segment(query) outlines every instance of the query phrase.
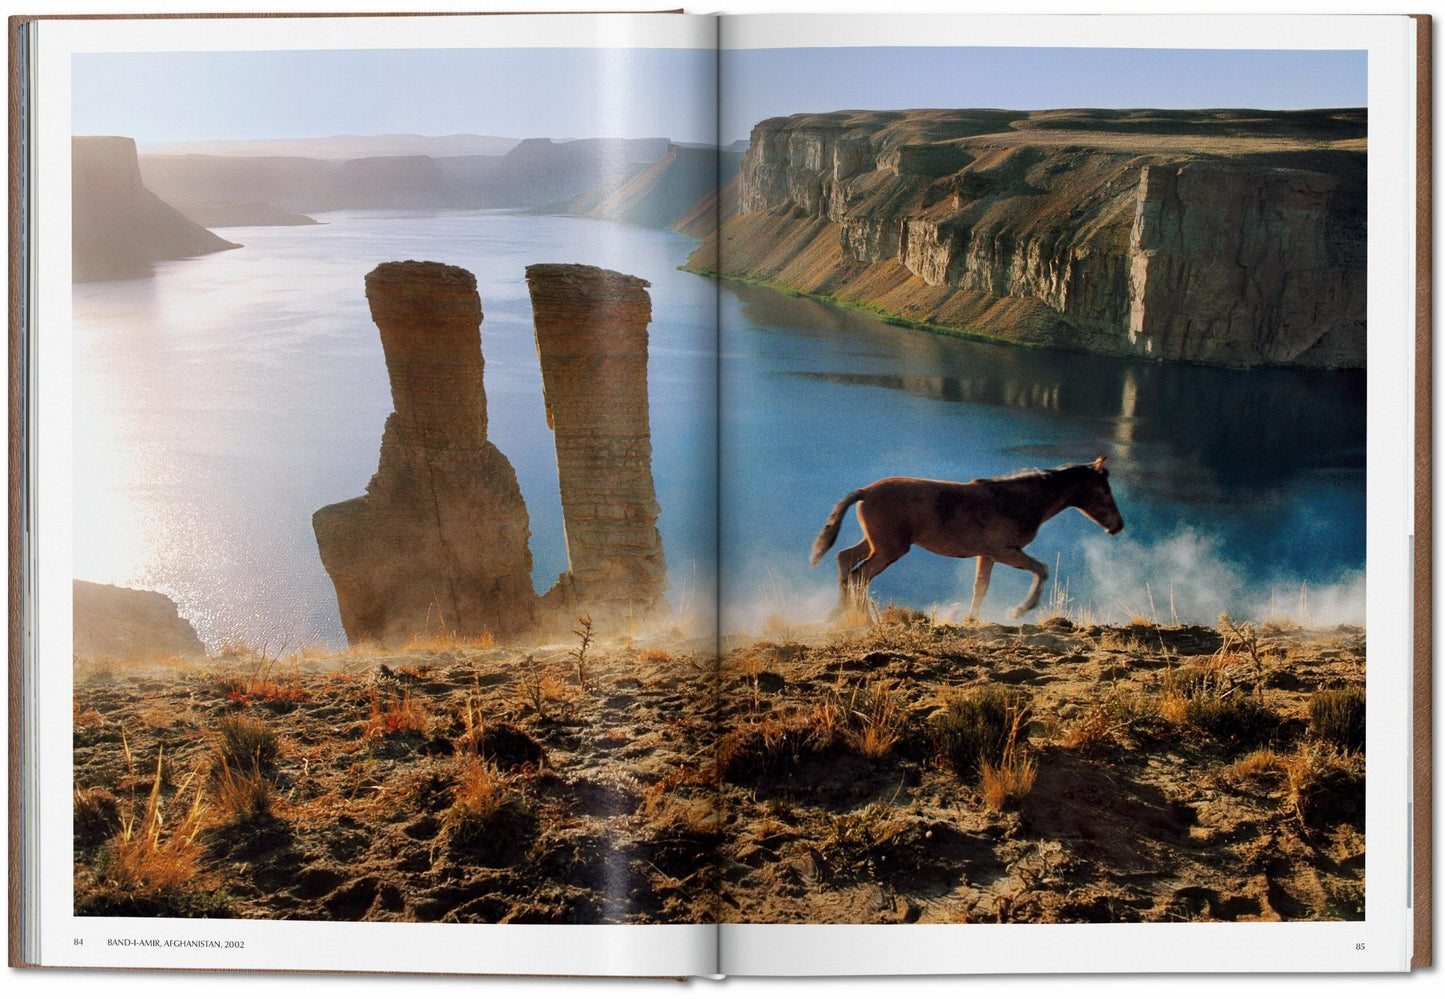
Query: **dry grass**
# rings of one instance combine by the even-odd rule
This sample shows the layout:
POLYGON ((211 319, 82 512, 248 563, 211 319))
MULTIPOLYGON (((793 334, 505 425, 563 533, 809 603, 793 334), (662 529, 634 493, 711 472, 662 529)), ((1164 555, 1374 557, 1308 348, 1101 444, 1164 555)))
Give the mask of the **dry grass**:
POLYGON ((987 806, 995 812, 1001 812, 1008 806, 1021 802, 1030 792, 1037 776, 1037 762, 1017 744, 1019 715, 1015 714, 1014 723, 999 762, 995 764, 987 758, 981 759, 980 772, 980 788, 987 806))
POLYGON ((1363 761, 1357 755, 1341 753, 1331 746, 1320 742, 1309 742, 1281 761, 1286 786, 1286 805, 1306 828, 1322 824, 1332 809, 1337 792, 1351 783, 1363 780, 1363 761))
POLYGON ((1029 720, 1030 708, 1025 694, 996 685, 966 690, 948 697, 943 707, 931 719, 936 749, 941 760, 966 780, 979 775, 985 762, 998 766, 1002 764, 1004 751, 1029 720))
POLYGON ((489 632, 466 635, 461 634, 454 630, 440 629, 435 631, 417 633, 402 647, 402 651, 431 653, 446 652, 465 649, 488 649, 496 647, 497 643, 493 634, 489 632))
POLYGON ((409 733, 425 735, 430 731, 432 717, 425 700, 408 691, 399 696, 394 693, 388 694, 384 704, 376 693, 371 694, 369 716, 364 727, 365 738, 385 737, 409 733))
POLYGON ((1309 703, 1310 731, 1316 738, 1326 741, 1345 751, 1361 751, 1365 746, 1366 694, 1361 687, 1352 687, 1322 690, 1313 695, 1309 703))
POLYGON ((237 822, 248 823, 272 815, 274 810, 275 792, 272 781, 257 771, 249 769, 234 769, 222 758, 219 768, 212 771, 212 784, 218 805, 237 822))
POLYGON ((831 730, 836 728, 840 716, 845 719, 855 736, 854 740, 860 753, 870 759, 881 759, 889 753, 901 738, 908 720, 908 715, 898 691, 899 682, 895 680, 881 680, 866 686, 860 684, 853 688, 848 698, 838 700, 838 711, 821 710, 817 719, 819 727, 831 730))
POLYGON ((99 852, 93 873, 94 885, 91 896, 77 901, 77 914, 84 914, 94 899, 101 899, 106 910, 120 914, 147 915, 213 914, 206 911, 229 908, 225 900, 205 897, 199 837, 208 823, 207 808, 194 774, 174 795, 170 804, 163 808, 161 763, 159 754, 156 773, 143 807, 138 808, 134 802, 120 806, 117 831, 99 852), (186 790, 192 783, 196 785, 187 808, 180 807, 186 790), (173 811, 169 805, 175 805, 180 816, 170 821, 165 816, 173 811))
POLYGON ((495 849, 533 822, 532 812, 524 797, 516 788, 513 780, 508 778, 492 762, 471 757, 467 762, 455 788, 452 804, 445 813, 442 822, 454 845, 495 849))

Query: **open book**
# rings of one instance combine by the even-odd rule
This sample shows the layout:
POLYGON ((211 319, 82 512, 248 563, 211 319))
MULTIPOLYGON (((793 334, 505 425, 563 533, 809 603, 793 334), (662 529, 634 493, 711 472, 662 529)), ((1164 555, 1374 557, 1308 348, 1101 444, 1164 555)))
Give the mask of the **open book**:
POLYGON ((1427 250, 1416 244, 1428 188, 1428 21, 1403 17, 551 16, 32 20, 11 26, 18 87, 12 432, 12 685, 16 714, 12 964, 648 975, 1153 970, 1391 970, 1428 962, 1429 532, 1427 250))

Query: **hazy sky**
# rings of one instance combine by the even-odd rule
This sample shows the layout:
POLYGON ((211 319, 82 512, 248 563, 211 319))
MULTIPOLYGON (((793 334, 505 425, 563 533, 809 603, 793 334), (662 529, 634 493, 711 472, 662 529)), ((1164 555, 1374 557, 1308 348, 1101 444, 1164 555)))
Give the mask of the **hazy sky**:
MULTIPOLYGON (((467 133, 516 137, 663 136, 684 141, 711 142, 716 128, 710 93, 715 70, 713 52, 675 49, 484 49, 480 50, 340 51, 103 54, 75 56, 73 71, 74 134, 122 134, 147 142, 396 133, 444 134, 467 133)), ((1278 109, 1366 105, 1366 60, 1364 51, 1285 51, 882 47, 850 49, 765 49, 723 53, 722 141, 746 138, 756 121, 783 114, 849 109, 984 107, 1027 109, 1067 107, 1242 107, 1278 109)))
POLYGON ((516 137, 664 136, 684 141, 712 143, 715 138, 715 53, 711 50, 653 49, 472 49, 98 54, 73 57, 73 134, 123 134, 142 142, 226 139, 286 138, 401 133, 440 135, 464 133, 516 137))
POLYGON ((850 50, 844 59, 837 49, 760 49, 723 52, 721 72, 723 82, 721 131, 724 143, 748 136, 753 125, 766 118, 796 113, 854 109, 940 108, 1000 108, 1022 110, 1057 108, 1231 108, 1286 109, 1365 106, 1367 100, 1365 51, 976 48, 924 48, 880 47, 850 50))

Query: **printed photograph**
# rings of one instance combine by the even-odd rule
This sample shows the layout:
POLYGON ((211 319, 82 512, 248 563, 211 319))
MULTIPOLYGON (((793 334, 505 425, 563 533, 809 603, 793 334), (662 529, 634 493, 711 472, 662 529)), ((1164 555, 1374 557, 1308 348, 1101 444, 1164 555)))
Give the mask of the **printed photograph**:
POLYGON ((486 49, 84 54, 73 59, 74 910, 77 915, 512 923, 789 923, 1270 921, 1364 919, 1365 457, 1367 101, 1364 52, 885 47, 837 49, 486 49))

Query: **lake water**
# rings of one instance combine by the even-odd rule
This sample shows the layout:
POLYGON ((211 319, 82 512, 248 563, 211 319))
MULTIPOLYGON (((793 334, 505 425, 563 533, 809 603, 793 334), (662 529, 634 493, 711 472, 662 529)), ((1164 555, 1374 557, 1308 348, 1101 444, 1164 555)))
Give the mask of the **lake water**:
MULTIPOLYGON (((1000 346, 896 328, 856 311, 676 271, 694 244, 678 235, 580 219, 487 213, 325 213, 321 227, 224 229, 242 249, 160 265, 152 279, 75 285, 75 576, 168 592, 210 644, 237 637, 270 650, 345 643, 332 588, 318 558, 310 517, 317 507, 361 494, 374 471, 390 399, 381 346, 365 302, 363 275, 382 260, 429 259, 459 265, 478 275, 491 438, 513 463, 530 512, 535 585, 544 591, 566 566, 554 452, 544 410, 523 270, 534 262, 592 263, 649 279, 654 306, 649 376, 654 463, 674 607, 706 613, 720 592, 727 630, 751 627, 770 616, 807 621, 824 613, 835 595, 832 558, 809 570, 808 550, 832 507, 847 491, 889 474, 961 479, 1108 456, 1126 532, 1111 539, 1073 510, 1046 524, 1029 551, 1056 568, 1072 613, 1211 620, 1221 611, 1363 622, 1364 544, 1364 376, 1357 374, 1216 371, 1000 346)), ((955 613, 968 596, 974 565, 914 551, 875 581, 874 597, 955 613)), ((1027 575, 1000 567, 983 612, 1000 619, 1026 588, 1027 575)), ((838 544, 852 544, 859 532, 850 514, 838 544)))

